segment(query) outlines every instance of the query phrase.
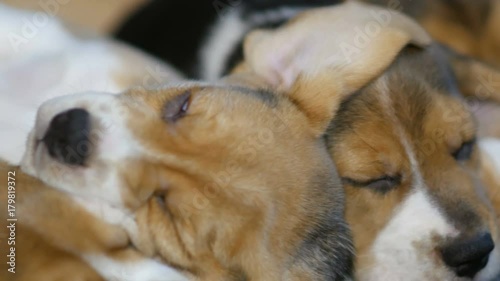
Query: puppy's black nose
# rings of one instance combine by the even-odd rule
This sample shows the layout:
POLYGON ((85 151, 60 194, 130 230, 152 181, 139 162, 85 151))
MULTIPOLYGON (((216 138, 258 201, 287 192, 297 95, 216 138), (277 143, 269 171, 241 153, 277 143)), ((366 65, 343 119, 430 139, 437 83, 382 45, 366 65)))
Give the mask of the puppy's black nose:
POLYGON ((62 162, 73 165, 83 165, 89 155, 90 149, 90 143, 88 138, 90 123, 89 113, 85 110, 80 108, 74 108, 57 115, 52 119, 43 141, 47 148, 50 156, 62 162))
POLYGON ((487 265, 490 253, 492 252, 495 246, 490 233, 484 233, 469 240, 456 242, 449 245, 441 249, 441 253, 444 261, 459 277, 467 277, 472 278, 487 265))

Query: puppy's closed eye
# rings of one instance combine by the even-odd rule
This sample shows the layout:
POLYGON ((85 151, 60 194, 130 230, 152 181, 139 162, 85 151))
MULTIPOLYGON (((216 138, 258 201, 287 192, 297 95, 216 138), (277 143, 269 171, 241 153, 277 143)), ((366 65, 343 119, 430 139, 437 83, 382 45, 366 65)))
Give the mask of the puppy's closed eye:
POLYGON ((178 120, 186 115, 190 106, 191 92, 187 91, 182 94, 175 97, 166 103, 164 107, 162 116, 165 121, 170 122, 174 122, 178 120))
POLYGON ((342 178, 342 182, 351 186, 363 188, 367 188, 376 192, 384 194, 392 190, 401 184, 402 179, 401 175, 391 176, 385 175, 383 176, 372 180, 364 181, 360 181, 348 178, 342 178))
POLYGON ((461 147, 451 154, 458 161, 463 161, 470 160, 474 151, 474 147, 476 143, 476 139, 467 142, 464 142, 461 147))

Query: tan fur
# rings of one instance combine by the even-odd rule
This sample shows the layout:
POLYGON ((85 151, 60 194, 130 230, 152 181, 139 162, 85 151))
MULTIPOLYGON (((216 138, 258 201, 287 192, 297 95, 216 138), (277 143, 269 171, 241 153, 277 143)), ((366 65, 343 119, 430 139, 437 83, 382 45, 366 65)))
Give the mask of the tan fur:
MULTIPOLYGON (((392 61, 399 50, 408 43, 424 46, 430 43, 431 39, 423 29, 408 18, 399 13, 368 5, 361 5, 355 2, 341 5, 331 8, 313 9, 301 14, 280 29, 273 31, 264 31, 260 30, 251 32, 245 40, 245 53, 247 68, 256 73, 279 91, 290 89, 287 93, 300 106, 307 106, 310 101, 303 101, 304 97, 301 93, 304 88, 312 88, 315 92, 314 99, 318 104, 331 97, 331 93, 320 88, 324 85, 317 82, 328 80, 330 85, 336 83, 335 87, 348 94, 361 87, 382 72, 385 67, 392 61), (356 41, 356 30, 360 28, 364 32, 375 25, 379 32, 374 36, 369 37, 369 46, 357 46, 356 41), (382 14, 391 18, 386 24, 377 20, 377 15, 382 14), (288 40, 294 40, 288 45, 282 45, 288 40), (335 36, 331 36, 334 30, 338 32, 335 36), (315 80, 310 77, 321 76, 315 80), (327 70, 327 74, 321 72, 327 70)), ((306 112, 314 115, 309 116, 313 127, 327 116, 336 111, 337 107, 324 108, 325 112, 320 112, 321 107, 312 103, 311 108, 304 108, 306 112)), ((331 105, 338 105, 344 95, 338 95, 338 100, 331 105)), ((235 70, 240 73, 245 66, 241 66, 235 70)), ((318 128, 321 133, 325 128, 318 128)))
MULTIPOLYGON (((140 148, 140 156, 124 159, 115 167, 124 184, 121 191, 127 208, 135 212, 139 230, 133 242, 139 250, 149 256, 160 256, 167 263, 201 280, 321 280, 334 274, 340 279, 348 272, 350 243, 342 218, 342 196, 337 176, 324 146, 323 135, 341 100, 380 74, 408 42, 423 46, 431 41, 421 27, 399 14, 392 14, 393 20, 386 26, 380 26, 380 35, 373 38, 374 47, 362 48, 348 59, 340 54, 339 39, 352 43, 354 34, 348 26, 363 26, 374 21, 372 12, 383 12, 378 7, 347 4, 323 10, 310 11, 277 32, 253 33, 246 42, 247 64, 240 67, 238 74, 226 78, 217 85, 194 84, 178 85, 155 90, 132 90, 115 97, 123 111, 127 129, 140 148), (184 94, 189 94, 189 112, 176 121, 166 119, 164 111, 170 101, 184 94), (300 47, 289 49, 275 43, 295 33, 300 47), (277 64, 266 59, 263 49, 279 55, 277 64), (321 34, 322 44, 304 45, 318 39, 321 34), (346 14, 352 15, 345 24, 340 24, 346 14), (320 55, 329 56, 323 61, 320 55)), ((40 177, 51 179, 50 171, 40 177)), ((85 168, 94 169, 90 160, 85 168)), ((53 161, 44 165, 62 165, 53 161)))
MULTIPOLYGON (((450 46, 458 52, 478 58, 500 67, 500 57, 498 54, 498 49, 500 45, 500 22, 499 18, 500 12, 500 1, 494 0, 481 2, 488 2, 490 6, 488 9, 488 15, 476 14, 472 11, 473 18, 462 15, 460 11, 454 10, 454 8, 445 4, 439 3, 439 1, 426 1, 435 3, 430 3, 427 14, 418 21, 428 30, 432 37, 438 41, 450 46), (457 17, 468 22, 464 25, 458 22, 457 17), (477 24, 481 21, 486 21, 483 25, 477 24), (487 16, 487 19, 481 18, 483 16, 487 16)), ((465 6, 464 9, 473 11, 475 3, 470 2, 469 6, 465 6)))
POLYGON ((461 93, 470 100, 470 110, 475 114, 479 121, 479 135, 483 137, 495 137, 500 138, 500 128, 495 121, 500 120, 500 69, 483 62, 464 56, 455 56, 453 55, 448 58, 454 70, 461 93))
POLYGON ((491 66, 482 62, 466 57, 456 57, 451 60, 457 76, 458 82, 464 95, 477 98, 483 101, 493 101, 500 104, 500 69, 491 66))
POLYGON ((401 0, 397 1, 389 0, 360 0, 364 2, 373 3, 401 11, 410 16, 420 23, 429 33, 435 40, 448 46, 460 53, 489 63, 496 66, 500 66, 500 58, 498 51, 500 44, 500 0, 478 0, 474 1, 460 0, 422 0, 418 1, 412 0, 401 0))
MULTIPOLYGON (((338 37, 351 41, 353 33, 333 24, 348 12, 358 16, 348 18, 352 24, 363 26, 371 21, 370 10, 356 6, 340 6, 335 8, 308 12, 280 31, 254 33, 246 43, 247 64, 239 67, 237 76, 225 78, 223 85, 178 86, 159 90, 142 91, 132 90, 117 97, 127 110, 127 126, 138 141, 144 155, 123 162, 117 167, 126 185, 123 189, 126 206, 135 212, 140 231, 135 246, 149 256, 159 255, 169 264, 202 280, 230 280, 246 277, 251 280, 314 280, 322 277, 307 263, 321 261, 312 258, 301 260, 300 248, 308 233, 327 220, 323 215, 333 208, 340 208, 341 191, 324 189, 326 183, 335 185, 337 177, 324 149, 323 134, 341 101, 382 73, 407 43, 425 46, 430 42, 429 37, 416 25, 397 14, 389 26, 382 28, 381 35, 373 38, 373 47, 363 48, 352 64, 345 64, 345 57, 338 56, 338 37), (184 93, 190 93, 189 114, 176 122, 161 119, 167 102, 184 93), (324 19, 332 19, 321 33, 322 44, 283 50, 283 40, 292 34, 300 33, 299 44, 318 38, 314 31, 324 28, 324 19), (262 101, 251 92, 261 83, 277 92, 275 101, 262 101), (280 55, 276 64, 268 60, 265 52, 280 55), (259 139, 263 133, 269 134, 266 140, 259 139)), ((375 165, 361 165, 361 158, 352 157, 352 151, 360 151, 364 145, 354 137, 344 144, 349 156, 331 149, 333 157, 339 165, 340 175, 373 177, 381 172, 408 171, 408 159, 399 155, 401 147, 394 138, 401 135, 388 133, 373 143, 379 151, 395 153, 380 157, 366 149, 366 154, 375 165), (353 171, 349 158, 358 162, 364 173, 353 171)), ((362 205, 373 215, 378 214, 373 228, 361 234, 355 229, 355 241, 370 245, 370 238, 387 222, 391 209, 405 194, 410 184, 407 180, 399 190, 377 203, 388 203, 385 207, 373 212, 375 197, 360 191, 348 190, 348 220, 354 220, 361 214, 352 210, 362 205)), ((404 119, 409 103, 396 95, 387 97, 371 89, 380 100, 375 100, 382 109, 390 108, 393 101, 398 115, 388 117, 404 119)), ((371 135, 388 129, 386 115, 379 118, 375 115, 357 134, 364 140, 371 140, 371 135)), ((467 126, 462 126, 463 136, 448 132, 447 139, 438 139, 436 146, 440 152, 446 148, 446 154, 468 136, 467 126)), ((441 181, 435 172, 451 165, 448 157, 439 156, 434 165, 425 166, 425 176, 432 181, 441 181)), ((452 176, 452 183, 465 183, 456 198, 473 194, 474 187, 466 176, 452 176)), ((466 201, 471 204, 490 227, 494 228, 490 214, 478 202, 471 199, 466 201)), ((402 131, 420 146, 413 132, 402 131)), ((418 161, 427 163, 429 155, 418 155, 418 161)), ((449 106, 464 114, 464 120, 470 118, 460 107, 449 106)), ((434 102, 439 105, 451 102, 444 98, 434 102)), ((461 169, 454 166, 449 174, 455 174, 461 169)), ((431 131, 436 129, 427 123, 425 129, 431 131)), ((478 161, 476 157, 471 166, 474 171, 478 161)), ((431 120, 437 119, 436 113, 431 113, 431 120)), ((343 244, 339 239, 334 245, 343 244)))
MULTIPOLYGON (((120 230, 104 225, 81 209, 74 205, 65 195, 46 186, 39 181, 25 174, 16 167, 9 166, 0 162, 0 180, 7 185, 7 172, 15 172, 16 201, 15 205, 18 222, 16 222, 16 274, 7 271, 7 251, 10 247, 3 238, 1 242, 2 256, 2 275, 6 278, 1 280, 24 281, 38 281, 67 280, 69 275, 75 278, 71 280, 103 280, 97 273, 81 260, 72 254, 82 251, 94 251, 98 248, 107 247, 108 249, 127 246, 127 236, 120 230)), ((0 235, 7 238, 9 234, 7 227, 2 227, 0 235)), ((7 190, 3 189, 0 199, 7 203, 7 190)), ((2 221, 6 221, 8 214, 4 209, 2 215, 2 221)))
MULTIPOLYGON (((308 131, 308 124, 305 119, 294 117, 298 112, 290 105, 278 108, 276 112, 268 111, 250 97, 221 88, 178 89, 153 93, 131 92, 122 98, 145 101, 148 111, 160 112, 166 100, 185 91, 190 91, 192 95, 190 114, 194 117, 188 117, 174 128, 181 138, 172 138, 157 115, 138 118, 142 112, 131 112, 129 126, 147 150, 159 156, 163 164, 139 162, 124 166, 123 171, 131 189, 141 186, 141 193, 145 193, 144 186, 159 187, 162 181, 168 182, 167 190, 150 199, 148 203, 139 209, 137 218, 144 238, 138 246, 142 251, 158 254, 171 264, 191 273, 201 280, 219 280, 230 277, 233 272, 243 271, 249 278, 259 280, 273 280, 280 279, 287 262, 304 236, 304 230, 309 229, 317 220, 317 215, 306 205, 313 201, 320 206, 328 206, 320 194, 306 188, 317 170, 326 172, 321 154, 309 143, 315 139, 301 137, 303 131, 308 131), (272 134, 272 141, 268 143, 259 143, 255 146, 246 143, 246 139, 258 138, 260 133, 267 130, 272 134), (290 127, 285 124, 282 132, 276 129, 283 124, 270 121, 276 114, 294 126, 290 127), (237 94, 240 102, 246 106, 231 105, 223 100, 237 94), (244 131, 232 130, 238 123, 245 127, 244 131), (145 173, 129 174, 140 166, 145 173), (300 171, 292 167, 302 160, 300 171), (293 149, 295 154, 291 158, 287 152, 293 149), (204 121, 197 119, 198 115, 205 116, 204 121), (247 116, 254 116, 253 121, 248 120, 247 116), (295 230, 283 233, 284 229, 295 230), (255 116, 254 112, 259 112, 260 117, 255 116), (228 177, 226 181, 218 177, 228 177), (270 221, 270 211, 274 214, 270 221)), ((296 276, 293 270, 289 275, 296 276)), ((309 273, 302 273, 312 278, 309 273)))
MULTIPOLYGON (((5 255, 2 255, 2 280, 19 281, 63 281, 68 280, 68 276, 71 276, 72 280, 104 281, 93 269, 77 257, 49 244, 44 240, 39 235, 28 228, 23 227, 23 224, 18 224, 16 231, 16 238, 18 245, 16 249, 17 260, 16 261, 16 273, 13 274, 7 271, 8 267, 5 255)), ((7 252, 5 248, 6 243, 2 239, 2 254, 7 252)))

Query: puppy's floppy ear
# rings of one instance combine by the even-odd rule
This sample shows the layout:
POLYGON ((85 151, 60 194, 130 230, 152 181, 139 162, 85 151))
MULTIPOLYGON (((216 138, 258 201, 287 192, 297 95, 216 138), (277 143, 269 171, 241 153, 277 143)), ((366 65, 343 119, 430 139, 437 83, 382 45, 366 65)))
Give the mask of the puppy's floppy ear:
POLYGON ((449 57, 461 91, 463 95, 473 100, 471 108, 479 122, 480 132, 480 136, 485 137, 487 136, 500 138, 500 69, 478 60, 466 56, 451 53, 449 57))
POLYGON ((255 31, 247 36, 244 47, 246 68, 253 72, 280 93, 286 94, 307 115, 316 134, 322 134, 333 117, 343 98, 359 89, 378 76, 389 66, 403 47, 410 43, 420 46, 430 44, 431 40, 427 33, 414 21, 398 12, 355 2, 350 2, 332 7, 311 10, 300 15, 281 28, 271 31, 255 31))

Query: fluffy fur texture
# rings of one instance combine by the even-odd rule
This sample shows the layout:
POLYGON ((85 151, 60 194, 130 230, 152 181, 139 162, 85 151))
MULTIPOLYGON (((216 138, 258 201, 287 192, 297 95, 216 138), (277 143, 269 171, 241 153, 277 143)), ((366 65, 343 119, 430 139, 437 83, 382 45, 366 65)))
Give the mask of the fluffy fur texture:
POLYGON ((37 136, 41 131, 35 130, 28 143, 29 149, 23 162, 23 169, 57 188, 91 200, 84 207, 92 212, 96 202, 115 206, 122 215, 116 218, 132 216, 132 227, 125 221, 113 221, 127 231, 133 245, 147 255, 160 258, 195 280, 277 280, 281 278, 305 280, 342 280, 349 275, 351 255, 350 240, 347 228, 343 221, 343 195, 330 159, 324 153, 324 144, 310 129, 306 118, 287 99, 267 100, 268 93, 248 88, 198 84, 174 85, 155 91, 130 91, 121 95, 80 95, 65 100, 57 99, 42 106, 37 123, 46 125, 56 113, 75 107, 84 108, 92 115, 93 130, 99 131, 100 137, 95 140, 92 155, 83 166, 72 166, 50 157, 43 143, 37 143, 37 136), (164 108, 184 93, 190 93, 189 114, 173 123, 163 115, 164 108), (107 150, 107 145, 119 142, 126 143, 128 148, 107 150), (269 122, 281 114, 286 123, 269 122), (113 126, 108 129, 97 125, 107 121, 113 126), (112 195, 114 191, 119 191, 119 196, 112 195))
MULTIPOLYGON (((81 205, 87 212, 95 213, 95 202, 117 209, 118 216, 133 217, 132 223, 107 217, 118 224, 140 251, 150 257, 158 257, 192 278, 203 280, 239 279, 274 280, 334 280, 348 278, 350 266, 350 239, 342 217, 342 194, 336 173, 324 150, 323 135, 328 126, 327 143, 347 192, 347 220, 353 224, 355 245, 358 252, 356 276, 362 280, 401 279, 410 277, 416 280, 460 280, 433 253, 443 245, 471 237, 486 228, 498 242, 498 222, 494 209, 498 182, 476 147, 471 159, 455 161, 450 154, 475 135, 475 126, 469 111, 460 106, 460 99, 453 96, 445 69, 432 53, 429 37, 415 23, 397 13, 351 4, 303 14, 280 30, 255 32, 248 37, 245 48, 247 62, 237 67, 233 75, 216 84, 191 83, 170 85, 154 91, 132 90, 120 95, 83 95, 67 99, 57 99, 42 106, 36 128, 30 138, 23 168, 59 189, 84 199, 81 205), (44 143, 39 143, 54 115, 77 106, 90 112, 92 128, 98 131, 92 139, 94 149, 84 166, 74 166, 48 156, 44 143), (370 47, 356 46, 356 28, 378 27, 377 36, 370 37, 370 47), (382 183, 380 190, 360 186, 386 175, 395 176, 397 184, 382 183), (88 175, 98 175, 100 171, 108 171, 106 182, 98 193, 88 175), (409 239, 393 244, 394 231, 409 239), (399 272, 397 260, 413 266, 399 272), (415 225, 402 224, 416 213, 415 225), (355 47, 346 54, 341 42, 355 47), (124 139, 125 147, 112 145, 124 139), (432 133, 444 127, 437 138, 432 133), (408 43, 414 44, 397 56, 408 43)), ((477 275, 476 280, 492 280, 498 273, 498 248, 486 268, 477 275)), ((455 74, 461 69, 452 64, 455 74)))
POLYGON ((303 14, 279 33, 255 33, 249 43, 249 65, 216 84, 188 83, 168 85, 156 90, 130 90, 120 95, 102 94, 88 94, 52 100, 40 108, 35 129, 31 134, 22 168, 58 189, 91 201, 82 205, 92 213, 96 202, 110 205, 134 219, 132 225, 125 221, 119 224, 128 234, 133 245, 148 256, 159 258, 195 280, 345 280, 350 278, 352 255, 349 231, 343 217, 343 192, 332 162, 326 151, 323 135, 343 98, 381 73, 408 42, 424 45, 430 41, 427 35, 413 22, 398 14, 393 14, 393 20, 380 28, 381 36, 373 39, 373 46, 347 58, 339 55, 338 40, 352 41, 354 35, 348 27, 370 23, 372 13, 384 13, 381 9, 352 4, 303 14), (46 144, 39 139, 45 135, 54 116, 74 107, 89 112, 91 153, 78 165, 70 165, 65 158, 49 156, 46 144), (269 61, 262 53, 268 40, 276 44, 277 60, 269 61), (285 37, 298 35, 295 49, 278 43, 285 37), (329 38, 320 45, 303 45, 320 34, 329 38), (317 27, 315 32, 303 33, 303 23, 317 27), (334 77, 335 83, 323 84, 325 77, 334 77), (322 55, 331 58, 317 64, 322 55), (350 14, 348 22, 342 19, 350 14), (291 65, 282 63, 291 59, 291 65))
MULTIPOLYGON (((482 156, 476 143, 478 129, 472 109, 465 107, 463 93, 484 103, 498 102, 498 93, 492 89, 486 90, 479 79, 481 75, 496 77, 499 73, 496 69, 469 58, 457 55, 445 47, 422 40, 426 35, 419 35, 419 44, 408 45, 382 74, 343 101, 326 134, 327 143, 346 190, 346 216, 353 230, 357 256, 355 277, 360 280, 471 280, 458 277, 453 268, 445 264, 440 253, 441 249, 488 232, 498 244, 499 238, 498 209, 498 170, 482 156), (472 152, 465 158, 459 157, 465 149, 472 152)), ((288 26, 272 31, 257 31, 249 34, 245 47, 246 62, 235 71, 245 71, 246 67, 255 70, 271 83, 288 86, 305 77, 297 76, 297 67, 306 62, 312 62, 309 74, 339 55, 333 47, 324 54, 321 46, 328 45, 323 27, 332 17, 310 11, 312 17, 299 16, 288 26), (259 57, 258 63, 252 62, 259 57)), ((384 49, 374 43, 384 35, 370 36, 367 30, 376 30, 370 23, 382 25, 385 21, 397 25, 394 12, 388 14, 374 12, 368 14, 363 24, 342 26, 347 30, 359 30, 367 32, 358 36, 365 36, 370 43, 355 50, 384 49)), ((496 280, 500 274, 498 246, 489 256, 489 263, 475 276, 474 280, 496 280)), ((322 87, 338 82, 333 72, 314 82, 322 87)), ((498 122, 477 114, 481 125, 498 122)), ((339 34, 334 46, 350 43, 339 34)), ((365 68, 373 62, 366 59, 358 61, 365 68)), ((358 81, 362 74, 359 70, 351 81, 358 81)), ((399 26, 406 26, 406 30, 411 30, 410 26, 401 22, 399 26)), ((355 68, 355 63, 340 64, 355 68)), ((317 98, 325 98, 318 89, 317 98)), ((386 48, 390 46, 387 40, 383 40, 386 48)), ((492 133, 484 129, 484 135, 492 133)), ((357 47, 354 41, 350 46, 357 47)))

